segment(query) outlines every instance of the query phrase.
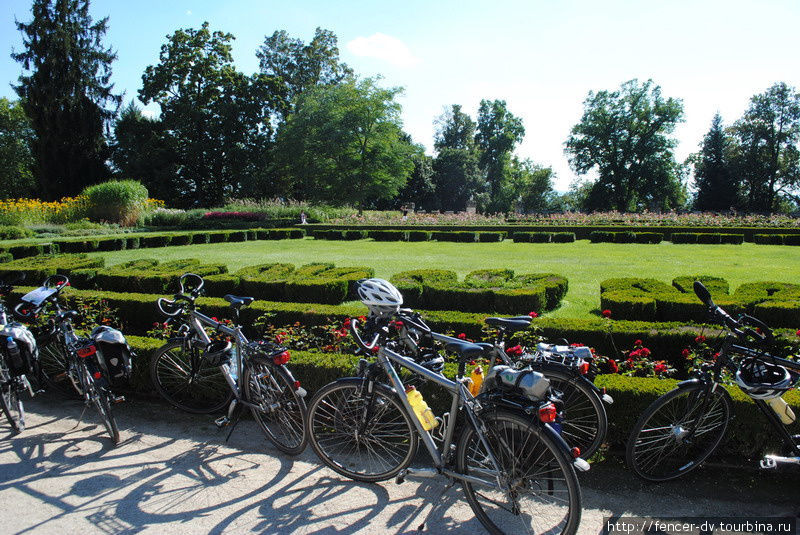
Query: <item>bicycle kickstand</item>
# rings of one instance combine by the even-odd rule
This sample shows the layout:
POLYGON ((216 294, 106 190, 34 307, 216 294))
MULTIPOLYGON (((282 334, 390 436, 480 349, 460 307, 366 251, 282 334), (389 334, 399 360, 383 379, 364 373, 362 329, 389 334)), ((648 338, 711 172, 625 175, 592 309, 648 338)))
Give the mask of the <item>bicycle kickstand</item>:
POLYGON ((242 415, 242 406, 236 401, 238 400, 234 398, 231 402, 228 408, 227 415, 219 418, 215 420, 215 423, 219 429, 229 426, 230 429, 226 437, 226 442, 229 440, 242 415))

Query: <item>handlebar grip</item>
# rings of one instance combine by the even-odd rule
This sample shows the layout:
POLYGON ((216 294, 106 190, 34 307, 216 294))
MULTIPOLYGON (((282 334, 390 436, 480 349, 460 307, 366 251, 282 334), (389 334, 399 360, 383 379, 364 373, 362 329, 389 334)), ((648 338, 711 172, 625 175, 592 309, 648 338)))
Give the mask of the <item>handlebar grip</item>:
POLYGON ((353 318, 350 323, 350 328, 351 334, 356 342, 359 348, 368 353, 372 351, 375 348, 380 337, 380 333, 377 333, 374 338, 370 344, 366 344, 358 332, 357 327, 358 320, 353 318))
POLYGON ((175 299, 171 301, 164 298, 159 298, 157 301, 157 306, 162 314, 169 317, 173 317, 178 315, 183 311, 183 307, 177 304, 175 299))
POLYGON ((29 303, 21 302, 16 305, 13 310, 15 315, 22 319, 29 319, 34 317, 36 312, 36 308, 26 308, 28 309, 22 308, 29 303))

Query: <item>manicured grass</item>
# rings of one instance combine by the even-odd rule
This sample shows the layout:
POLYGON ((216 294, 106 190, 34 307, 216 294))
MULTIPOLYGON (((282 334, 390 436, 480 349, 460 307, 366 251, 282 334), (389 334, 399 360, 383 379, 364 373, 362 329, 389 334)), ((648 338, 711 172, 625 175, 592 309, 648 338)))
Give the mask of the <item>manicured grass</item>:
POLYGON ((501 243, 395 242, 307 240, 258 241, 185 246, 95 253, 91 254, 105 257, 107 266, 139 258, 157 258, 162 261, 185 258, 198 258, 205 261, 226 263, 232 272, 244 266, 272 262, 287 262, 299 265, 311 262, 333 262, 338 266, 363 265, 374 267, 377 276, 386 278, 399 271, 423 268, 455 270, 461 277, 472 270, 486 268, 512 268, 518 273, 554 272, 569 278, 569 291, 561 307, 549 315, 561 317, 591 317, 599 306, 599 283, 608 277, 653 277, 669 283, 677 275, 707 274, 727 278, 733 290, 743 282, 764 281, 799 282, 800 247, 755 245, 750 243, 739 245, 675 245, 667 242, 656 245, 620 244, 592 244, 585 240, 563 244, 513 243, 510 239, 501 243))

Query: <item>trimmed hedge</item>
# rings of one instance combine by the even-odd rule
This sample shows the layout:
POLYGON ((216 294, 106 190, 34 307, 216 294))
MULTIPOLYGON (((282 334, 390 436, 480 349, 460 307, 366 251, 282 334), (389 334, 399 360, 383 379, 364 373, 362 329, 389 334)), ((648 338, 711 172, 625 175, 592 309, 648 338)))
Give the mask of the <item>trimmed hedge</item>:
POLYGON ((0 263, 4 263, 9 262, 13 260, 13 255, 12 257, 11 253, 0 252, 0 263))
POLYGON ((401 230, 385 230, 381 231, 368 231, 368 237, 376 241, 386 242, 387 241, 406 241, 407 237, 406 232, 401 230))
POLYGON ((701 233, 673 233, 670 238, 674 244, 742 244, 744 241, 744 234, 739 234, 717 233, 703 232, 701 233))
POLYGON ((72 271, 83 269, 100 268, 104 266, 104 258, 90 258, 85 254, 59 254, 57 255, 44 255, 22 258, 6 262, 0 265, 0 276, 18 272, 25 272, 26 280, 31 284, 38 284, 51 275, 62 274, 69 276, 72 271))
POLYGON ((408 241, 414 242, 429 241, 432 233, 429 231, 412 230, 408 232, 408 241))
POLYGON ((639 244, 658 244, 662 242, 664 238, 664 234, 659 232, 640 232, 635 234, 635 242, 639 244))
POLYGON ((509 269, 487 269, 470 272, 460 284, 454 272, 443 270, 418 270, 402 272, 394 275, 390 280, 403 294, 405 304, 412 307, 424 307, 434 309, 444 309, 452 307, 455 302, 460 310, 472 312, 493 312, 513 314, 520 314, 536 311, 550 310, 557 307, 567 290, 568 284, 565 278, 551 274, 536 274, 515 276, 514 271, 509 269))
POLYGON ((476 233, 477 235, 478 242, 486 243, 495 242, 502 242, 505 238, 506 232, 485 231, 476 233))
POLYGON ((800 323, 800 285, 774 282, 743 283, 733 294, 729 294, 729 284, 722 278, 705 276, 685 276, 674 279, 671 286, 658 280, 637 278, 615 278, 601 282, 601 308, 611 310, 614 318, 659 321, 687 321, 702 322, 707 320, 707 309, 694 294, 692 285, 694 280, 701 280, 711 292, 715 302, 731 314, 748 313, 758 317, 773 327, 797 327, 800 323))
POLYGON ((476 241, 476 232, 462 231, 436 231, 432 233, 432 240, 443 241, 456 242, 471 243, 476 241))

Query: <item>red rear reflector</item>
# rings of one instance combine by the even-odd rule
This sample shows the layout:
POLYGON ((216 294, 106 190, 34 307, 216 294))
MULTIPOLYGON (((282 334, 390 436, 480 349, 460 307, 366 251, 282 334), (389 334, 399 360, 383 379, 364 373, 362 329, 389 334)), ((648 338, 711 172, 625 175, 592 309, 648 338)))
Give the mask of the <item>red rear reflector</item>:
POLYGON ((99 380, 100 379, 102 378, 102 373, 98 371, 93 374, 94 378, 99 380))
POLYGON ((301 386, 301 385, 300 381, 294 381, 293 386, 295 390, 298 390, 301 386))
POLYGON ((580 457, 581 453, 580 449, 577 447, 573 447, 570 451, 571 454, 573 458, 577 458, 580 457))
POLYGON ((589 372, 590 366, 589 362, 585 362, 580 365, 579 369, 581 374, 585 375, 589 372))
POLYGON ((82 358, 86 358, 95 354, 96 352, 96 347, 93 345, 78 349, 77 352, 78 356, 82 358))
POLYGON ((555 405, 552 403, 548 403, 548 404, 538 409, 539 419, 544 423, 551 423, 556 420, 557 412, 555 405))
POLYGON ((277 365, 283 365, 287 364, 290 360, 290 353, 287 351, 285 351, 274 357, 273 358, 274 363, 277 365))

